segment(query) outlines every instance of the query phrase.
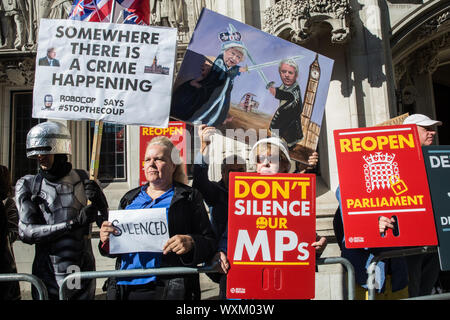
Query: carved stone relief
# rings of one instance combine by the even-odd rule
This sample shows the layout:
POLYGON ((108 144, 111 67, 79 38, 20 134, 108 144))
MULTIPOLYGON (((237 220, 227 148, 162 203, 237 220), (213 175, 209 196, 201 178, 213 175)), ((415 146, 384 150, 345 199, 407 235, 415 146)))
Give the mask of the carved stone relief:
MULTIPOLYGON (((35 60, 31 56, 37 47, 37 37, 40 19, 44 18, 57 19, 66 19, 70 13, 73 0, 0 0, 0 55, 17 56, 17 59, 5 60, 0 61, 0 84, 17 85, 33 85, 35 60), (22 52, 29 52, 30 57, 23 58, 22 52)), ((182 48, 188 43, 203 7, 213 10, 216 8, 216 0, 151 0, 151 24, 177 27, 179 31, 179 44, 182 48)), ((181 57, 177 61, 177 68, 181 63, 181 57)))
MULTIPOLYGON (((0 53, 3 51, 35 51, 40 18, 61 19, 66 19, 71 10, 73 0, 0 0, 0 53)), ((194 29, 202 8, 204 7, 214 10, 216 6, 216 0, 151 0, 151 24, 175 27, 179 29, 180 37, 180 41, 188 43, 194 29)))
POLYGON ((437 16, 429 20, 421 26, 420 27, 418 31, 418 40, 421 40, 425 38, 429 37, 438 32, 441 28, 443 26, 450 23, 450 9, 443 12, 437 16))
POLYGON ((0 84, 4 84, 14 86, 33 86, 34 82, 34 78, 35 58, 27 57, 23 59, 18 59, 4 60, 0 62, 0 84))
POLYGON ((28 11, 24 0, 0 0, 0 12, 1 34, 1 49, 8 49, 25 50, 26 40, 26 34, 27 30, 26 26, 28 14, 28 11))
POLYGON ((426 43, 413 52, 400 62, 396 64, 395 69, 396 86, 401 94, 403 112, 414 110, 417 97, 418 99, 420 88, 415 84, 415 79, 420 76, 426 74, 433 74, 442 62, 439 58, 439 53, 450 49, 450 32, 447 32, 432 40, 426 43))
POLYGON ((421 74, 428 73, 433 74, 439 66, 440 62, 439 57, 439 53, 450 48, 450 32, 447 32, 421 46, 405 58, 395 66, 396 71, 395 75, 397 81, 401 80, 407 73, 421 74))
POLYGON ((396 71, 406 69, 403 73, 396 72, 396 80, 397 84, 401 84, 405 77, 416 74, 420 75, 426 73, 433 74, 442 62, 439 59, 440 53, 450 48, 450 8, 448 6, 441 9, 418 26, 410 27, 411 33, 402 35, 405 40, 400 44, 396 43, 398 47, 403 49, 403 55, 399 49, 397 55, 403 57, 395 64, 396 71))
POLYGON ((216 10, 216 0, 150 0, 151 20, 150 19, 152 25, 168 26, 178 28, 178 33, 179 41, 183 43, 188 43, 194 30, 202 9, 205 7, 212 10, 216 10))
POLYGON ((289 41, 297 43, 303 43, 309 39, 312 35, 313 27, 316 22, 325 22, 331 25, 332 29, 331 34, 331 41, 334 43, 344 43, 349 39, 350 33, 348 22, 350 11, 349 0, 330 1, 324 0, 282 0, 277 2, 272 6, 264 11, 263 31, 276 35, 280 35, 284 31, 289 30, 289 41))
POLYGON ((1 41, 0 51, 35 51, 36 47, 37 32, 40 19, 52 17, 66 18, 68 13, 68 9, 71 4, 71 0, 0 0, 1 41), (62 11, 61 7, 65 9, 65 15, 56 13, 62 11))

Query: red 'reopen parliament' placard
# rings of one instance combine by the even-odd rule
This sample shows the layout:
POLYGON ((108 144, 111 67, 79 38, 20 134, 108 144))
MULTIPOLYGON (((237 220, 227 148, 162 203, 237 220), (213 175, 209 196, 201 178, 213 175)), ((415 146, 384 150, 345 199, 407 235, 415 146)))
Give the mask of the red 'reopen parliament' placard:
POLYGON ((401 125, 395 126, 334 130, 335 145, 339 177, 342 213, 345 237, 346 248, 413 246, 436 245, 437 241, 433 213, 424 162, 416 125, 401 125), (379 220, 382 216, 395 219, 394 230, 390 229, 382 235, 379 231, 379 220))

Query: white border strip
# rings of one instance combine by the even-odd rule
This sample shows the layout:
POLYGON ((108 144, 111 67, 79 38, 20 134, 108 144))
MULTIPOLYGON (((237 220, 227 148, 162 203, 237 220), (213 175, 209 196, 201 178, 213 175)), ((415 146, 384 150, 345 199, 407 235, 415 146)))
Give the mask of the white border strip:
POLYGON ((409 128, 397 128, 395 129, 387 129, 373 130, 363 131, 345 132, 340 132, 339 135, 350 135, 366 133, 371 133, 386 132, 405 131, 409 131, 413 129, 409 128))
POLYGON ((385 213, 391 213, 410 212, 422 212, 426 211, 426 208, 420 208, 416 209, 407 209, 389 210, 384 210, 366 211, 352 211, 348 212, 348 215, 355 215, 366 214, 385 213))

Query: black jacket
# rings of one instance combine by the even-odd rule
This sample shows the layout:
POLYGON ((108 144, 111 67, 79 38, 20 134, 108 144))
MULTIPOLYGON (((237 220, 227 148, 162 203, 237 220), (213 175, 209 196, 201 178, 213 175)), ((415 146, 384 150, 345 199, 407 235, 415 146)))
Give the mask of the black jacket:
MULTIPOLYGON (((201 194, 195 189, 180 183, 174 182, 174 193, 168 213, 169 238, 178 234, 189 235, 194 239, 194 248, 186 254, 179 256, 172 252, 164 256, 162 260, 161 267, 186 266, 195 266, 201 263, 208 262, 216 252, 216 241, 203 201, 201 194)), ((140 186, 127 192, 120 201, 119 206, 119 210, 123 210, 127 205, 131 204, 141 190, 140 186)))
MULTIPOLYGON (((18 218, 17 209, 14 202, 11 198, 6 198, 5 204, 1 198, 0 201, 0 273, 17 273, 17 271, 13 249, 13 242, 18 238, 18 218)), ((7 282, 0 282, 0 301, 7 300, 17 300, 21 299, 19 282, 15 281, 11 281, 7 282)))
POLYGON ((209 180, 208 173, 208 167, 201 156, 202 164, 194 164, 193 175, 194 178, 192 186, 200 191, 206 203, 210 208, 210 213, 212 226, 217 238, 218 242, 227 228, 228 216, 228 191, 222 179, 217 182, 209 180))

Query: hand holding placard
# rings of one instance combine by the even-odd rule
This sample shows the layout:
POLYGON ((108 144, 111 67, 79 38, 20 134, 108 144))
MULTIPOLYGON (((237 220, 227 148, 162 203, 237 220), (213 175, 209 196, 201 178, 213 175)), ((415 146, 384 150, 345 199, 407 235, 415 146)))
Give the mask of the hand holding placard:
POLYGON ((163 254, 165 255, 169 253, 169 252, 173 252, 178 255, 179 255, 187 253, 192 249, 194 245, 194 241, 192 237, 188 235, 176 235, 172 237, 165 243, 165 244, 163 248, 163 254))

